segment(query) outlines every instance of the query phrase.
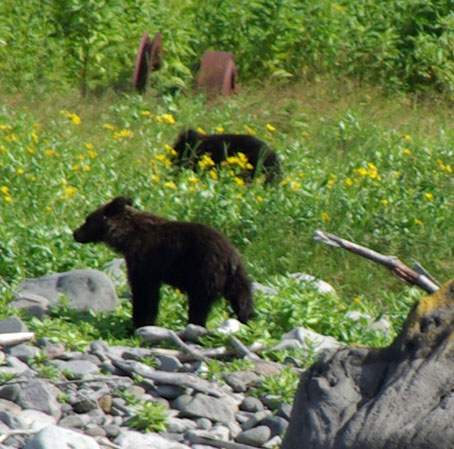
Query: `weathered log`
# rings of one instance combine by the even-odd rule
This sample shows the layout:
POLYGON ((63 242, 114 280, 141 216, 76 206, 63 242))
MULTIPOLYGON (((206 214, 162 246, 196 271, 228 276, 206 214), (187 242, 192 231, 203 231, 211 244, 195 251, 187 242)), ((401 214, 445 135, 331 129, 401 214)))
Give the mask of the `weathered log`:
POLYGON ((399 279, 411 285, 416 285, 428 293, 432 293, 439 289, 438 283, 428 276, 423 273, 413 270, 401 262, 396 256, 384 255, 375 251, 347 240, 321 230, 314 230, 313 239, 334 247, 338 247, 349 251, 385 266, 391 270, 399 279))
POLYGON ((390 346, 382 349, 352 347, 338 350, 325 355, 303 374, 295 397, 292 415, 281 449, 450 449, 454 447, 454 427, 452 423, 454 416, 454 348, 454 281, 450 281, 430 296, 423 297, 414 304, 400 334, 390 346))

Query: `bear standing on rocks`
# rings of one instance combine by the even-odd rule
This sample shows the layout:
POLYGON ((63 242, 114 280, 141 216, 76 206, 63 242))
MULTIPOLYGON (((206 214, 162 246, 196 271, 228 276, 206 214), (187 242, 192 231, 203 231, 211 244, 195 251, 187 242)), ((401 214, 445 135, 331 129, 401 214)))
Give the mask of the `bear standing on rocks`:
POLYGON ((205 154, 209 155, 216 165, 219 165, 229 157, 234 155, 240 152, 246 155, 248 161, 252 166, 252 177, 257 174, 264 173, 268 182, 281 175, 281 169, 279 160, 277 154, 269 148, 266 143, 250 135, 244 134, 202 134, 190 129, 180 133, 173 147, 177 154, 176 159, 177 165, 193 167, 205 154))
POLYGON ((132 200, 122 197, 117 197, 91 213, 84 222, 73 234, 75 240, 81 243, 102 242, 125 256, 129 283, 132 291, 133 313, 133 321, 135 328, 155 323, 160 299, 159 292, 162 283, 168 284, 186 292, 189 298, 189 322, 204 326, 211 307, 215 300, 223 296, 229 301, 239 320, 244 323, 253 316, 253 303, 251 295, 251 284, 238 253, 225 236, 213 228, 199 223, 172 221, 131 207, 132 200))

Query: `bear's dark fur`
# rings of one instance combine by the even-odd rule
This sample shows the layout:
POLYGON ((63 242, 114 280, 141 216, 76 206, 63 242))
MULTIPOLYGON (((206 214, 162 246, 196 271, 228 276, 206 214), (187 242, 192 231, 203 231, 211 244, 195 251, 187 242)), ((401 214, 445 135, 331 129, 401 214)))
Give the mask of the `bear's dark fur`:
POLYGON ((253 316, 253 302, 251 296, 251 284, 238 253, 225 236, 212 227, 197 223, 172 221, 131 207, 132 200, 121 197, 117 197, 91 213, 80 227, 73 233, 75 240, 81 243, 102 242, 125 256, 129 283, 133 298, 133 322, 135 327, 154 324, 157 316, 160 298, 159 291, 162 283, 168 284, 186 292, 189 298, 189 322, 204 326, 211 307, 215 300, 223 296, 229 301, 239 320, 245 322, 253 316))
POLYGON ((240 152, 245 154, 253 168, 249 173, 249 176, 264 173, 267 181, 271 181, 276 177, 281 175, 281 171, 280 162, 276 153, 264 142, 250 135, 244 134, 201 134, 194 130, 190 129, 180 133, 173 146, 177 154, 176 159, 176 165, 192 167, 206 154, 210 156, 216 165, 220 165, 227 157, 232 156, 240 152))

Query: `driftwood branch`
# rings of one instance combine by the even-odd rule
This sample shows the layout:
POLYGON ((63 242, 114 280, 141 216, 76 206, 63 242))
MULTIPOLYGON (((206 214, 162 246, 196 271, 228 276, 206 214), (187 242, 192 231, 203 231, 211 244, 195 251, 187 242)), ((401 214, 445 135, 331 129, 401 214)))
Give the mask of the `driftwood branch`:
POLYGON ((33 339, 35 334, 31 332, 17 332, 13 333, 0 333, 0 345, 13 345, 21 343, 33 339))
POLYGON ((313 236, 314 240, 324 243, 331 246, 344 249, 385 266, 400 279, 410 285, 416 285, 428 293, 433 293, 439 289, 439 285, 428 276, 418 272, 410 268, 404 264, 396 257, 382 254, 370 249, 341 238, 333 234, 328 233, 321 230, 315 230, 313 236))

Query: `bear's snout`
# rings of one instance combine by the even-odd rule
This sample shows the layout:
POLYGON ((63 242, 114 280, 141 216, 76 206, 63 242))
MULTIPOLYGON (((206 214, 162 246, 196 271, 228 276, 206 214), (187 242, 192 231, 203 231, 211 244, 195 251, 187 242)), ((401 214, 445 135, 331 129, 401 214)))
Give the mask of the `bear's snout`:
POLYGON ((89 241, 81 230, 81 228, 77 228, 73 233, 73 237, 77 242, 82 243, 88 243, 89 241))

